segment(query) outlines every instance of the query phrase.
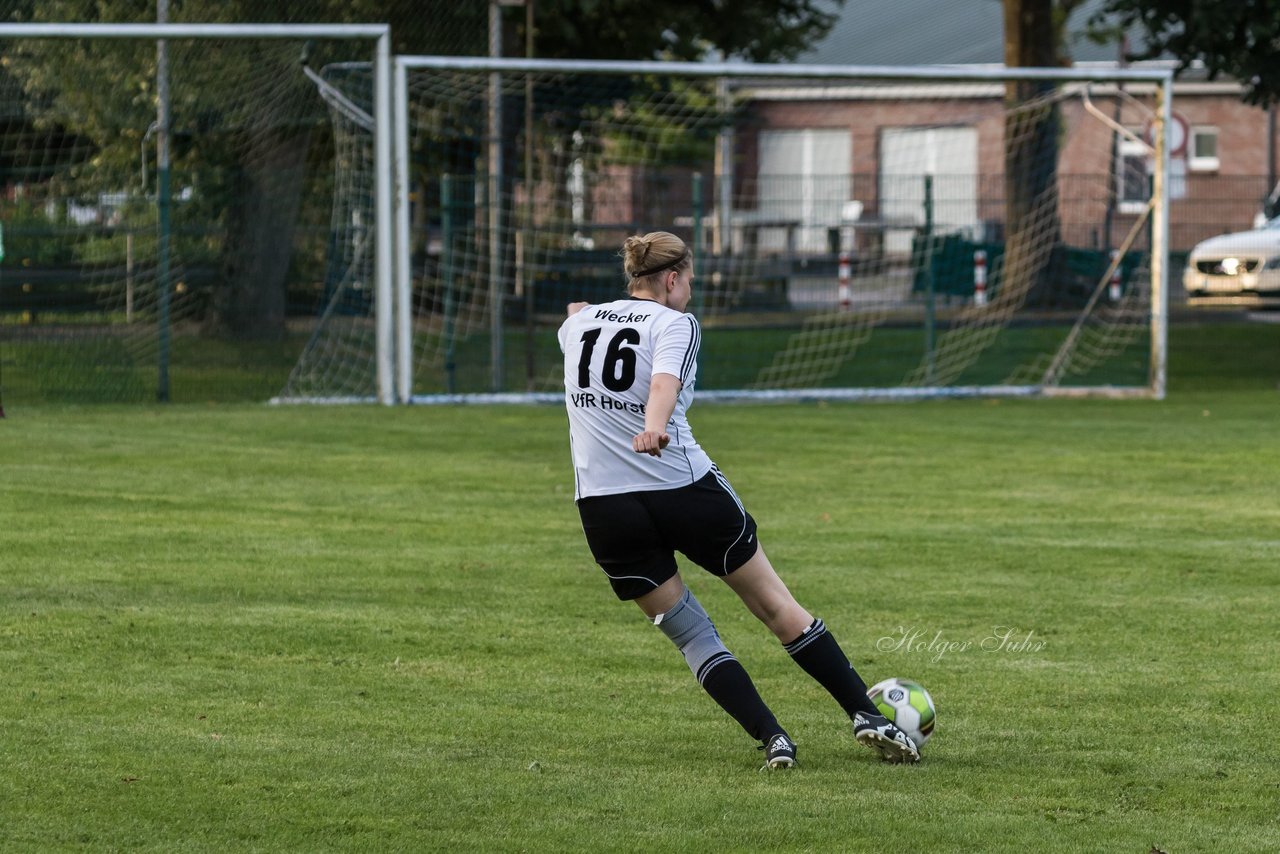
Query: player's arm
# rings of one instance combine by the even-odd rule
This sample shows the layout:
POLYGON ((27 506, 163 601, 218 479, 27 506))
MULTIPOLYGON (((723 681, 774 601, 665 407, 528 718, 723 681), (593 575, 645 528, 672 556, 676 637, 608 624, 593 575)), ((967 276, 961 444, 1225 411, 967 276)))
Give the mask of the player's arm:
POLYGON ((572 317, 590 304, 587 302, 573 302, 566 305, 566 319, 562 323, 557 333, 557 339, 562 352, 567 352, 570 322, 572 317))
POLYGON ((661 456, 661 451, 669 444, 670 438, 665 429, 674 411, 682 384, 678 377, 667 373, 655 373, 652 377, 645 412, 645 430, 633 437, 633 448, 635 452, 648 454, 654 456, 661 456))

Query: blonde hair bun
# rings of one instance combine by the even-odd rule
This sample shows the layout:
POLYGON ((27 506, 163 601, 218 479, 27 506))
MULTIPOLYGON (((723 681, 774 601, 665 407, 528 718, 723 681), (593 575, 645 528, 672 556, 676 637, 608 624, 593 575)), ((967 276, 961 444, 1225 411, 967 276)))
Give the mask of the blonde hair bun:
POLYGON ((681 238, 668 232, 658 231, 642 235, 626 237, 621 252, 624 262, 624 270, 630 280, 643 278, 666 269, 683 268, 691 258, 688 248, 681 238))

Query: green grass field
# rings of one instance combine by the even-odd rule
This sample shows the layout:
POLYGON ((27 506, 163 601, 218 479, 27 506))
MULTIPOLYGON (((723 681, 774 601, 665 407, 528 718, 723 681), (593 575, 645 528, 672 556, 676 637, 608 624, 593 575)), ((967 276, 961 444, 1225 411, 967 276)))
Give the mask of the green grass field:
POLYGON ((896 675, 923 681, 938 703, 939 725, 918 767, 884 766, 855 744, 840 711, 716 580, 692 570, 685 576, 798 743, 802 768, 762 775, 754 746, 698 687, 670 643, 611 592, 590 560, 572 503, 565 420, 559 408, 12 407, 0 426, 0 851, 931 851, 1270 852, 1280 848, 1280 750, 1275 737, 1275 615, 1280 609, 1280 327, 1257 325, 1216 334, 1194 327, 1172 332, 1172 392, 1166 401, 957 401, 893 405, 695 406, 697 432, 759 521, 763 543, 801 601, 828 623, 868 681, 896 675))

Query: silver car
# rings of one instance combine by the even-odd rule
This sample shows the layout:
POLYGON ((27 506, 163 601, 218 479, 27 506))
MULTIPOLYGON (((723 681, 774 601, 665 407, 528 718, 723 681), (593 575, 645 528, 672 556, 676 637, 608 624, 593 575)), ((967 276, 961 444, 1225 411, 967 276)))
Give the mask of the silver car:
POLYGON ((1215 305, 1280 306, 1280 217, 1274 217, 1254 230, 1217 236, 1197 244, 1191 251, 1183 276, 1184 287, 1190 305, 1215 305))

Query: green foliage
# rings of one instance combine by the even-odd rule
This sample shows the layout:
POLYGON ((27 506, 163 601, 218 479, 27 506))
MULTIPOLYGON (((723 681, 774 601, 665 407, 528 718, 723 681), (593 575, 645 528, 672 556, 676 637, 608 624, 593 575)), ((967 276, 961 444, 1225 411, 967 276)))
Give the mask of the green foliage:
MULTIPOLYGON (((251 46, 230 42, 193 42, 171 39, 172 169, 186 181, 173 188, 193 190, 183 213, 206 237, 204 250, 222 252, 223 297, 211 303, 220 323, 251 335, 279 336, 281 328, 243 329, 257 317, 274 316, 272 299, 294 278, 312 276, 323 268, 324 239, 304 245, 300 257, 286 257, 308 224, 328 223, 315 198, 329 198, 333 170, 323 156, 334 153, 327 116, 317 108, 313 86, 299 71, 300 45, 251 46), (299 179, 279 164, 306 163, 312 168, 299 179), (280 199, 279 211, 265 202, 280 199)), ((104 192, 155 193, 153 126, 157 108, 155 44, 144 40, 56 40, 27 40, 2 46, 5 70, 23 88, 30 127, 77 141, 76 153, 22 180, 44 181, 65 197, 104 192)), ((671 2, 643 6, 619 0, 542 0, 536 10, 534 54, 541 56, 636 58, 702 58, 715 49, 728 56, 764 61, 792 56, 830 29, 840 0, 751 0, 732 5, 671 2)), ((169 20, 178 23, 289 22, 389 22, 396 53, 487 53, 488 3, 446 0, 231 0, 215 3, 174 1, 170 6, 169 20)), ((38 3, 0 1, 0 19, 43 22, 138 22, 154 20, 154 5, 133 0, 48 0, 38 3)), ((651 145, 666 162, 689 162, 709 154, 709 135, 635 107, 618 135, 621 145, 651 145)), ((307 47, 307 60, 314 69, 334 59, 350 60, 369 47, 337 42, 318 42, 307 47)), ((506 53, 524 54, 524 14, 504 11, 506 53)), ((87 258, 106 259, 121 254, 108 237, 85 248, 87 258)))
POLYGON ((15 202, 0 207, 0 222, 4 226, 5 266, 59 265, 72 262, 75 257, 72 245, 69 241, 57 239, 55 234, 68 231, 58 205, 52 217, 44 205, 27 198, 21 198, 15 202))
POLYGON ((1280 40, 1280 4, 1271 1, 1208 3, 1185 0, 1105 0, 1103 6, 1089 21, 1096 38, 1114 38, 1115 33, 1137 30, 1144 48, 1132 53, 1129 59, 1140 60, 1172 54, 1184 69, 1197 60, 1202 61, 1211 79, 1226 74, 1245 85, 1245 101, 1264 106, 1280 100, 1280 64, 1275 61, 1277 44, 1280 40))
MULTIPOLYGON (((668 0, 640 4, 626 0, 535 0, 535 55, 564 58, 701 59, 710 49, 750 61, 775 61, 793 57, 830 31, 845 0, 720 0, 702 3, 668 0)), ((170 21, 188 23, 275 22, 284 23, 340 23, 385 22, 391 24, 394 53, 416 54, 484 55, 488 49, 488 2, 448 0, 224 0, 209 2, 174 0, 170 5, 170 21)), ((155 4, 149 0, 0 0, 0 18, 10 20, 105 22, 141 22, 154 20, 155 4)), ((506 54, 523 56, 525 12, 522 8, 504 8, 506 54)))
POLYGON ((608 140, 610 159, 615 163, 653 166, 710 164, 716 135, 722 125, 732 120, 732 116, 718 114, 713 81, 650 77, 636 82, 636 88, 625 105, 612 105, 586 112, 586 118, 593 119, 593 113, 608 114, 608 140))
POLYGON ((677 0, 637 3, 626 0, 535 0, 536 55, 559 58, 614 59, 618 58, 699 60, 715 50, 729 57, 762 63, 793 58, 826 34, 835 23, 844 0, 717 0, 699 3, 677 0))
MULTIPOLYGON (((40 198, 32 194, 0 205, 0 222, 5 230, 5 265, 27 268, 54 267, 86 267, 124 265, 128 257, 128 235, 135 237, 135 261, 150 263, 156 237, 157 217, 154 201, 134 196, 106 210, 109 222, 76 223, 68 213, 69 202, 97 206, 97 199, 40 198)), ((221 244, 220 233, 206 228, 185 231, 180 227, 190 215, 179 202, 174 219, 180 226, 172 238, 171 251, 175 259, 186 264, 207 264, 215 261, 221 244)))

